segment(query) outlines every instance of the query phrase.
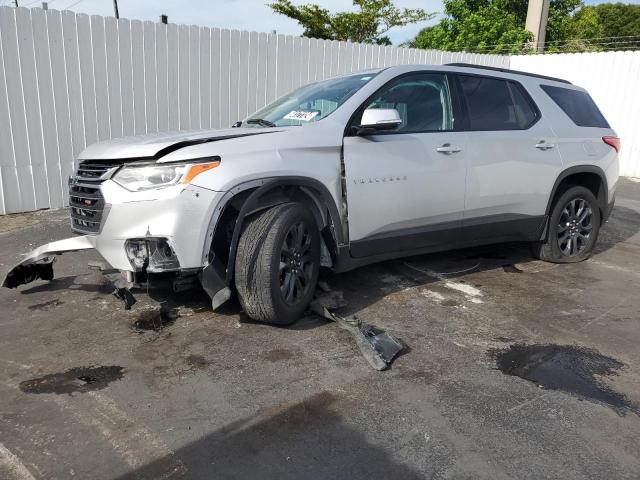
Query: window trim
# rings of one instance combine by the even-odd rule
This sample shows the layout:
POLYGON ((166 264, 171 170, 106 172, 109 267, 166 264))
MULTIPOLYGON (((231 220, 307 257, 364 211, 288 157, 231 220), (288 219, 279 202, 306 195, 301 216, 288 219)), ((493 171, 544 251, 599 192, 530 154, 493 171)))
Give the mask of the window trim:
POLYGON ((462 107, 464 122, 464 131, 469 132, 496 131, 525 131, 531 129, 542 117, 541 111, 525 87, 519 81, 508 78, 481 74, 454 72, 455 82, 457 86, 457 90, 462 107), (535 113, 535 117, 526 127, 505 129, 482 129, 476 130, 470 128, 470 122, 468 106, 465 98, 460 80, 460 76, 465 76, 485 78, 496 80, 500 80, 506 82, 510 97, 515 107, 515 103, 511 89, 513 84, 518 88, 535 113))
POLYGON ((453 129, 447 130, 427 130, 405 131, 393 131, 395 130, 377 132, 373 135, 396 135, 428 133, 450 133, 463 131, 463 129, 459 128, 464 116, 461 107, 462 107, 458 93, 458 87, 457 82, 453 77, 454 72, 438 70, 416 70, 398 75, 386 82, 367 98, 355 109, 345 127, 344 133, 344 137, 353 137, 358 136, 354 131, 355 119, 359 117, 375 97, 383 90, 404 77, 418 75, 439 74, 444 76, 448 84, 453 122, 453 129))

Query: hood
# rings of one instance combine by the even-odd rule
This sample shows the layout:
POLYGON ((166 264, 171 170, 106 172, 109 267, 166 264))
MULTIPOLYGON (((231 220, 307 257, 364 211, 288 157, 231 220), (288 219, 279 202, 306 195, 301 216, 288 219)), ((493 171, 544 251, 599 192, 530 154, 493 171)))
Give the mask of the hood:
POLYGON ((283 129, 271 128, 234 128, 230 129, 185 131, 162 133, 125 137, 93 144, 85 149, 79 156, 78 160, 148 159, 158 159, 172 152, 184 147, 205 143, 228 140, 241 137, 277 133, 283 129))

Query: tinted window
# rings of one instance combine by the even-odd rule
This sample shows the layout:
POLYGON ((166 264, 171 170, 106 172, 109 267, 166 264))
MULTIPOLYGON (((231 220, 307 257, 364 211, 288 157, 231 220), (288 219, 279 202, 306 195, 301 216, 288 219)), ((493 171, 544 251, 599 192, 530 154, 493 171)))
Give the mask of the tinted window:
POLYGON ((435 74, 414 74, 403 77, 384 87, 375 95, 373 100, 365 108, 395 108, 399 113, 402 120, 401 125, 393 132, 416 132, 453 130, 453 121, 449 89, 446 75, 435 74))
POLYGON ((541 85, 541 87, 554 101, 571 119, 576 125, 586 127, 591 127, 610 128, 608 123, 588 93, 581 91, 559 87, 546 85, 541 85))
POLYGON ((468 113, 469 129, 474 131, 485 130, 514 130, 526 128, 532 123, 536 116, 535 110, 516 84, 501 79, 473 76, 460 75, 459 78, 468 113))

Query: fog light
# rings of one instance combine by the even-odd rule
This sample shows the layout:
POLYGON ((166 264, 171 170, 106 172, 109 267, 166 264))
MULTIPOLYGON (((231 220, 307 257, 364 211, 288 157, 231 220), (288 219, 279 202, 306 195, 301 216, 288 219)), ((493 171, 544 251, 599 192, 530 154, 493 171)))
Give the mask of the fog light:
POLYGON ((125 243, 125 250, 130 263, 135 271, 142 271, 146 266, 149 258, 147 244, 147 240, 127 240, 125 243))
POLYGON ((178 270, 180 266, 179 262, 173 250, 166 239, 147 239, 147 245, 149 253, 149 261, 147 271, 152 272, 156 272, 178 270))

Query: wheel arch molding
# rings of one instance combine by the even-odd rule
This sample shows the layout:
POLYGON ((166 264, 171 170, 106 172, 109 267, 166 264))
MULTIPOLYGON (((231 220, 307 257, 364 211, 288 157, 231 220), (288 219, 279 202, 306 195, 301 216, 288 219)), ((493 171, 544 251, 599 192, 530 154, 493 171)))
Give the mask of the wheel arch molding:
POLYGON ((235 257, 241 232, 248 216, 286 202, 297 201, 307 204, 315 217, 322 237, 335 264, 338 260, 338 246, 343 243, 343 235, 338 207, 326 186, 316 179, 302 176, 279 176, 265 178, 242 183, 230 189, 216 208, 213 216, 210 221, 203 250, 203 260, 205 264, 211 264, 227 286, 233 283, 235 257))
POLYGON ((547 205, 545 213, 549 216, 553 208, 555 200, 561 192, 559 190, 562 184, 579 185, 584 186, 592 191, 598 202, 602 216, 606 212, 608 201, 608 184, 605 172, 599 166, 593 165, 576 165, 568 168, 562 171, 558 176, 553 186, 547 205), (597 191, 594 191, 593 185, 586 185, 580 182, 580 176, 586 174, 592 178, 594 174, 598 176, 600 181, 597 191), (575 183, 569 181, 572 176, 579 182, 575 183))

